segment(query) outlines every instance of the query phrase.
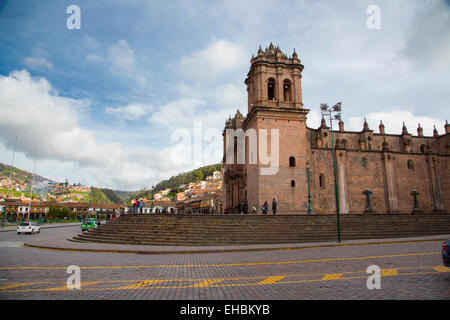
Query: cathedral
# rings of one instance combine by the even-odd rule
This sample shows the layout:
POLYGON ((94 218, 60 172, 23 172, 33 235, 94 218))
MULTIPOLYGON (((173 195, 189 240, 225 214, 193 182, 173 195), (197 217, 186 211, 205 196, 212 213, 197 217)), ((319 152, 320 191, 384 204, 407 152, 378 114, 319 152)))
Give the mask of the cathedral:
POLYGON ((248 112, 245 117, 239 111, 226 121, 224 130, 223 187, 223 208, 226 213, 238 213, 246 199, 250 209, 255 205, 259 214, 265 200, 270 206, 274 197, 278 203, 277 214, 327 214, 336 213, 337 205, 341 213, 381 214, 385 213, 450 212, 450 125, 446 121, 444 134, 439 135, 435 127, 433 137, 424 136, 419 123, 416 134, 410 133, 404 124, 401 135, 387 134, 381 121, 377 133, 364 121, 359 132, 346 131, 342 120, 332 132, 329 122, 323 118, 319 128, 307 128, 306 121, 309 110, 304 108, 302 101, 302 72, 304 68, 295 50, 290 57, 272 44, 264 50, 260 47, 256 57, 252 56, 250 70, 245 81, 248 94, 248 112), (276 168, 272 173, 264 172, 271 166, 260 151, 265 147, 268 155, 277 151, 276 168))

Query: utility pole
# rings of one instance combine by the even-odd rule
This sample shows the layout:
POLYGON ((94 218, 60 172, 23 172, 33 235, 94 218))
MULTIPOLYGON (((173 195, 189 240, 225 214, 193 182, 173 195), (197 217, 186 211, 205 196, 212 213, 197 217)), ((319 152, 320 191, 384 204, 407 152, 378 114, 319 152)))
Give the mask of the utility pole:
POLYGON ((36 171, 36 163, 37 159, 35 156, 34 167, 33 176, 32 181, 30 193, 30 200, 28 208, 28 220, 29 220, 31 212, 32 196, 34 182, 36 171))
POLYGON ((7 211, 7 199, 9 195, 10 186, 12 181, 12 171, 15 155, 16 144, 18 139, 18 135, 17 137, 16 135, 13 150, 13 154, 12 161, 10 167, 10 173, 8 185, 8 188, 6 196, 4 199, 4 206, 2 223, 2 227, 4 227, 7 211))
POLYGON ((7 193, 7 197, 8 197, 10 188, 10 185, 12 181, 12 171, 15 155, 16 145, 18 138, 18 136, 16 136, 14 145, 13 150, 13 154, 12 161, 10 167, 10 173, 8 189, 7 193))
POLYGON ((326 104, 321 104, 321 110, 323 116, 328 116, 330 120, 330 124, 332 144, 332 154, 334 173, 335 194, 336 206, 337 221, 338 237, 338 241, 340 244, 341 240, 340 219, 339 196, 338 191, 337 174, 336 163, 335 150, 333 132, 333 126, 332 121, 335 120, 341 120, 341 113, 342 109, 341 102, 339 102, 331 108, 326 104), (336 113, 333 119, 332 113, 336 113))

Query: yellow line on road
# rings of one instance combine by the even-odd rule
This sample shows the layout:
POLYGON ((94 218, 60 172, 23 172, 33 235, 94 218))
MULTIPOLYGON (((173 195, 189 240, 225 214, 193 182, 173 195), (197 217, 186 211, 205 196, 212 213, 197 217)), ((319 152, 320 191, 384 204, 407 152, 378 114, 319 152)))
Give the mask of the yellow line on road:
POLYGON ((381 276, 389 276, 398 275, 398 270, 395 268, 391 269, 382 269, 381 272, 381 276))
MULTIPOLYGON (((73 289, 68 289, 67 284, 65 286, 61 286, 59 287, 46 289, 46 291, 62 291, 71 290, 73 289)), ((80 286, 81 288, 92 285, 96 284, 103 283, 103 281, 93 281, 91 282, 85 282, 80 284, 80 286)))
POLYGON ((343 274, 342 273, 339 273, 335 274, 327 274, 321 279, 325 281, 326 280, 335 280, 340 279, 343 274))
POLYGON ((218 283, 223 281, 226 279, 218 279, 210 280, 212 279, 207 279, 197 283, 192 284, 194 285, 187 286, 191 288, 209 287, 216 283, 218 283))
POLYGON ((281 280, 285 278, 287 276, 270 276, 272 277, 268 277, 258 283, 259 285, 268 284, 274 284, 281 280))
POLYGON ((25 282, 23 283, 14 283, 2 286, 0 286, 0 290, 5 290, 20 287, 37 284, 46 284, 59 283, 57 282, 25 282))
MULTIPOLYGON (((426 253, 402 254, 383 255, 360 257, 329 258, 325 259, 315 259, 291 261, 282 261, 260 262, 236 263, 212 264, 202 264, 194 265, 196 264, 182 265, 158 265, 136 266, 90 266, 80 267, 80 269, 126 269, 149 268, 181 268, 204 267, 223 267, 244 266, 267 265, 293 264, 308 263, 321 262, 338 261, 355 260, 378 259, 383 258, 404 257, 415 256, 430 255, 441 254, 441 252, 430 252, 426 253)), ((29 267, 0 267, 0 270, 38 270, 67 269, 67 267, 35 267, 31 266, 29 267)))
POLYGON ((139 281, 138 283, 125 286, 117 288, 114 288, 114 290, 118 290, 133 289, 141 289, 145 287, 163 282, 165 280, 145 280, 143 281, 139 281))
POLYGON ((440 266, 437 266, 433 267, 437 272, 450 272, 450 267, 440 266))
MULTIPOLYGON (((72 289, 75 291, 103 291, 114 290, 137 289, 143 289, 147 290, 152 289, 176 289, 187 288, 210 287, 227 287, 246 286, 269 285, 282 284, 305 283, 317 282, 333 280, 339 281, 343 280, 368 278, 371 275, 362 275, 364 276, 338 277, 335 279, 326 279, 323 277, 316 279, 309 279, 286 281, 268 281, 265 283, 260 282, 244 283, 236 283, 220 284, 222 281, 230 279, 207 279, 202 281, 202 282, 191 285, 171 286, 150 286, 153 284, 166 281, 175 281, 173 280, 152 280, 140 281, 140 285, 132 285, 124 287, 114 288, 85 288, 86 285, 82 285, 82 289, 72 289)), ((21 290, 8 290, 2 291, 3 293, 24 292, 33 292, 58 291, 54 289, 60 289, 60 291, 71 291, 61 287, 62 288, 49 288, 21 290)), ((388 277, 401 276, 421 275, 428 274, 437 274, 437 271, 426 271, 422 272, 399 273, 388 275, 388 277)), ((287 276, 275 276, 282 278, 287 276)), ((436 270, 437 267, 430 267, 436 270)), ((129 281, 135 281, 134 279, 129 281)))

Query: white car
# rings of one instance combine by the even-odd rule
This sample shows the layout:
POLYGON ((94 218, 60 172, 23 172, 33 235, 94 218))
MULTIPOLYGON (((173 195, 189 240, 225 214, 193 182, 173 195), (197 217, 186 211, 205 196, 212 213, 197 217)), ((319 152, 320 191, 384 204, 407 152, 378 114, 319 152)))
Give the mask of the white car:
POLYGON ((17 228, 17 234, 26 233, 40 233, 40 226, 33 222, 22 222, 17 228))

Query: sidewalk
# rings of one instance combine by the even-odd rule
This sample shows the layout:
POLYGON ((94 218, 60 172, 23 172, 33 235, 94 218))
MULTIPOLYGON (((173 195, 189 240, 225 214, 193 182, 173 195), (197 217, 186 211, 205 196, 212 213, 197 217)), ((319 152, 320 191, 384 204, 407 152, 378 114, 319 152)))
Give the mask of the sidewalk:
MULTIPOLYGON (((58 228, 76 226, 81 225, 81 223, 50 223, 48 224, 44 224, 40 226, 41 229, 52 228, 58 228)), ((16 231, 17 229, 17 225, 12 225, 14 226, 10 226, 0 227, 0 232, 9 232, 16 231)))
POLYGON ((28 241, 24 245, 28 247, 43 249, 48 249, 68 251, 91 252, 114 253, 154 254, 188 254, 211 253, 222 253, 239 252, 262 251, 289 250, 296 250, 326 247, 352 246, 363 245, 377 245, 399 243, 442 241, 450 239, 450 235, 439 235, 433 236, 406 238, 375 239, 361 240, 352 240, 342 241, 341 243, 335 242, 299 243, 281 244, 252 245, 216 246, 186 246, 132 245, 101 243, 81 242, 67 239, 35 240, 28 241))

